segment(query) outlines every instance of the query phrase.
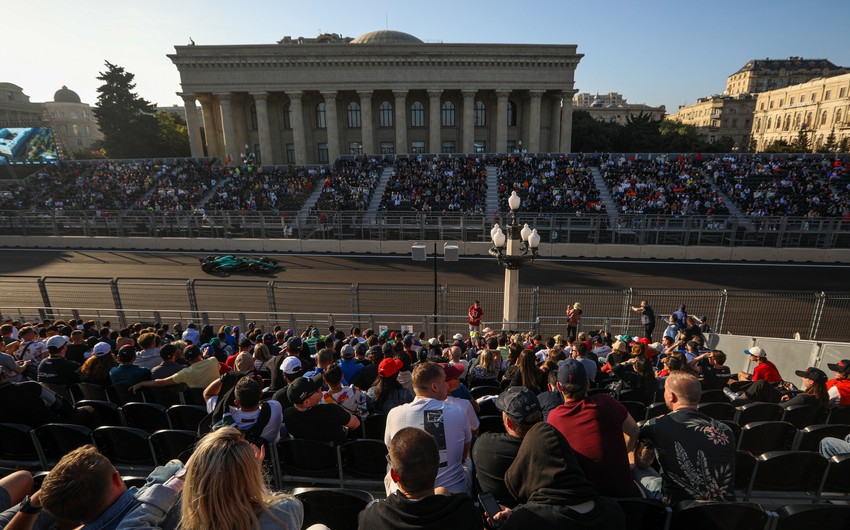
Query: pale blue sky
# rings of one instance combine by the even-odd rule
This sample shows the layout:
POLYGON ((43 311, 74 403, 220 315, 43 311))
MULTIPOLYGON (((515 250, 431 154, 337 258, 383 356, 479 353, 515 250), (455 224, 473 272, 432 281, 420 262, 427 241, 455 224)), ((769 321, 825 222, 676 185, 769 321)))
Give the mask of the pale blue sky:
POLYGON ((661 0, 572 1, 432 0, 413 2, 314 0, 257 0, 250 2, 211 0, 75 0, 34 0, 7 2, 0 8, 0 21, 6 45, 0 55, 0 81, 17 83, 34 102, 48 101, 63 84, 76 91, 86 103, 96 103, 97 76, 107 59, 136 74, 138 94, 160 105, 183 104, 175 94, 180 90, 178 72, 166 55, 192 37, 197 44, 272 44, 285 35, 315 37, 321 30, 354 37, 376 29, 388 28, 408 32, 426 41, 491 43, 576 44, 584 56, 576 70, 576 88, 583 92, 620 92, 631 102, 667 106, 668 113, 701 97, 722 92, 726 78, 750 59, 799 57, 828 59, 840 66, 850 66, 850 35, 847 30, 850 13, 849 0, 716 0, 708 2, 661 0))

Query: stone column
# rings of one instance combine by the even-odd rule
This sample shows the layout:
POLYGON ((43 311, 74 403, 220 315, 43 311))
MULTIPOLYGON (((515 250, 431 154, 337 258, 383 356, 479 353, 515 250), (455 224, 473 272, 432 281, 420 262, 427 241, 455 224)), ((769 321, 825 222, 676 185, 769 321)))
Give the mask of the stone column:
POLYGON ((182 93, 177 93, 183 99, 186 116, 187 128, 189 138, 191 157, 203 157, 204 153, 203 148, 200 130, 200 125, 198 121, 196 102, 196 97, 194 94, 182 93))
POLYGON ((572 118, 573 107, 572 104, 572 97, 575 93, 575 91, 562 91, 563 104, 561 110, 561 117, 559 141, 559 151, 565 153, 571 153, 572 118))
POLYGON ((544 91, 529 91, 530 99, 530 113, 527 150, 531 153, 535 153, 540 151, 541 110, 541 99, 544 91))
POLYGON ((197 98, 201 102, 205 136, 207 147, 207 153, 210 157, 223 155, 218 135, 218 127, 216 126, 215 113, 213 106, 213 98, 209 95, 202 95, 197 98))
POLYGON ((302 98, 303 94, 301 91, 285 92, 290 100, 291 119, 292 123, 294 149, 295 153, 295 163, 299 165, 307 164, 305 138, 305 131, 302 98))
POLYGON ((230 93, 222 93, 217 95, 219 102, 221 113, 222 123, 222 127, 224 138, 224 153, 226 158, 229 155, 231 163, 239 163, 239 152, 240 146, 237 144, 233 119, 231 100, 232 96, 230 93))
POLYGON ((251 94, 254 98, 257 116, 258 133, 259 137, 261 157, 260 163, 263 165, 275 165, 274 155, 273 151, 268 111, 268 92, 260 92, 251 94))
POLYGON ((550 98, 550 115, 549 138, 547 149, 550 152, 558 152, 559 144, 560 124, 561 112, 560 106, 561 98, 559 94, 555 94, 550 98))
POLYGON ((337 95, 336 91, 322 92, 324 98, 326 109, 326 126, 328 150, 328 159, 329 163, 333 163, 340 156, 339 130, 339 126, 337 108, 337 103, 336 99, 337 95))
POLYGON ((395 147, 395 153, 410 153, 410 148, 407 139, 407 100, 407 90, 393 90, 395 106, 394 105, 395 147))
POLYGON ((361 130, 363 150, 364 154, 368 155, 376 153, 374 139, 372 109, 372 91, 357 91, 360 99, 361 115, 361 130))
POLYGON ((431 153, 440 153, 442 148, 441 143, 441 100, 442 90, 428 90, 429 102, 429 144, 428 151, 431 153))
POLYGON ((495 119, 496 125, 496 145, 492 152, 502 153, 507 151, 507 113, 508 99, 510 92, 509 90, 496 90, 497 100, 497 106, 495 119))
POLYGON ((462 90, 463 102, 463 120, 462 125, 463 129, 462 138, 462 153, 474 153, 474 107, 476 90, 462 90))

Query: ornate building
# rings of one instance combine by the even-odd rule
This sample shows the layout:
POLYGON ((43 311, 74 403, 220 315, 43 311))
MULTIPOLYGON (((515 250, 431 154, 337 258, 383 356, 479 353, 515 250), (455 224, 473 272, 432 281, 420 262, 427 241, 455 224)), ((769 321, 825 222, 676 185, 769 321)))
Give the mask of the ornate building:
POLYGON ((688 106, 680 106, 678 112, 667 116, 668 120, 695 126, 699 134, 707 141, 712 143, 726 137, 731 138, 736 149, 747 149, 750 143, 753 114, 756 103, 756 96, 749 94, 741 94, 736 96, 717 95, 698 99, 696 104, 688 106))
POLYGON ((826 59, 805 59, 793 55, 787 59, 775 60, 777 59, 750 60, 740 69, 728 77, 724 95, 755 94, 782 88, 803 83, 812 79, 838 75, 850 72, 848 68, 838 67, 826 59))
POLYGON ((178 46, 170 58, 179 70, 193 157, 204 153, 200 130, 204 127, 208 155, 230 156, 234 161, 245 146, 259 155, 263 164, 300 163, 327 163, 341 154, 510 152, 520 145, 528 151, 566 152, 570 150, 574 72, 582 56, 573 45, 454 44, 426 43, 411 35, 394 31, 376 31, 353 39, 324 34, 315 39, 285 38, 273 45, 178 46), (201 103, 203 124, 195 118, 196 101, 201 103))
POLYGON ((3 82, 0 85, 0 128, 7 127, 35 127, 44 126, 43 118, 44 108, 42 104, 35 103, 31 103, 29 97, 24 93, 22 88, 11 83, 3 82))
POLYGON ((759 94, 754 113, 753 134, 758 150, 762 150, 774 142, 780 140, 793 144, 801 135, 805 136, 810 150, 816 151, 824 148, 832 135, 832 148, 843 146, 846 150, 850 141, 850 73, 826 78, 816 79, 796 85, 759 94))
POLYGON ((55 139, 60 150, 65 156, 69 156, 76 151, 89 147, 98 140, 102 140, 103 136, 99 129, 92 107, 88 104, 82 103, 77 93, 64 86, 55 92, 53 101, 44 103, 46 121, 53 130, 55 139))
POLYGON ((662 120, 667 112, 665 106, 653 107, 643 104, 630 104, 620 93, 611 92, 603 95, 598 94, 580 93, 573 96, 573 105, 574 109, 587 111, 595 120, 626 125, 630 117, 645 116, 650 116, 652 120, 662 120))

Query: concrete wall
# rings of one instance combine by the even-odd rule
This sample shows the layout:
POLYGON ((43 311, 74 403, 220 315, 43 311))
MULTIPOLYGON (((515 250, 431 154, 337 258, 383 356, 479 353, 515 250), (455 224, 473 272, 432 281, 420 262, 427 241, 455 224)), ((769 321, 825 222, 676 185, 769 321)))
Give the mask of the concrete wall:
MULTIPOLYGON (((127 250, 168 250, 222 252, 265 252, 387 254, 409 254, 412 241, 309 240, 287 239, 261 240, 257 239, 167 238, 136 238, 25 236, 0 236, 0 248, 92 249, 127 250)), ((553 244, 541 246, 540 256, 559 258, 617 258, 672 260, 741 261, 850 263, 850 249, 831 249, 781 248, 685 246, 671 245, 553 244)), ((486 256, 491 244, 480 242, 459 242, 461 256, 486 256)), ((426 242, 428 249, 432 242, 426 242)))

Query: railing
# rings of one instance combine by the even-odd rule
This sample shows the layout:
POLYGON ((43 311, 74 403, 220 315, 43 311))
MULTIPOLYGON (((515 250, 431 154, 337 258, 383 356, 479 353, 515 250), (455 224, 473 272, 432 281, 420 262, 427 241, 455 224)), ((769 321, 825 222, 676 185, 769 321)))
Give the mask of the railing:
MULTIPOLYGON (((438 315, 433 317, 433 285, 394 285, 218 279, 92 278, 1 276, 0 281, 0 314, 5 317, 29 319, 82 318, 124 326, 136 322, 194 322, 214 324, 235 323, 279 324, 296 329, 308 324, 400 329, 405 326, 435 334, 452 334, 467 330, 467 309, 473 300, 480 300, 485 312, 482 325, 502 329, 502 288, 442 285, 438 287, 438 315)), ((519 292, 519 321, 506 327, 552 335, 566 331, 565 307, 579 301, 584 308, 581 330, 643 335, 638 315, 629 308, 645 298, 655 310, 657 319, 655 337, 659 339, 666 325, 666 317, 684 303, 689 313, 703 317, 716 333, 758 336, 843 341, 850 339, 850 292, 760 291, 704 289, 619 289, 522 287, 519 292)))
MULTIPOLYGON (((381 212, 374 216, 355 211, 318 212, 303 216, 296 211, 206 212, 90 211, 17 211, 1 210, 0 215, 0 230, 6 236, 66 236, 132 238, 183 238, 365 240, 405 241, 410 240, 447 240, 488 242, 493 222, 505 223, 504 214, 491 217, 475 214, 381 212)), ((613 225, 607 215, 534 213, 522 212, 519 221, 537 227, 542 243, 630 244, 635 245, 798 247, 823 249, 834 248, 850 248, 850 222, 837 218, 801 218, 767 217, 752 219, 712 216, 620 215, 613 225)))

